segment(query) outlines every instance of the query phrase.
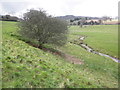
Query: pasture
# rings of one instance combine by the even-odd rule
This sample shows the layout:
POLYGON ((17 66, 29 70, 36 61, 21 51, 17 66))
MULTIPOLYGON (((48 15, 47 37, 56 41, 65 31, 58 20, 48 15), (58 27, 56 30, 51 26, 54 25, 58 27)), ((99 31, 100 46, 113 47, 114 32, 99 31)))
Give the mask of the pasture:
MULTIPOLYGON (((118 54, 117 52, 118 48, 117 43, 117 26, 115 25, 107 25, 90 26, 85 28, 81 28, 76 26, 73 26, 69 28, 68 39, 68 41, 65 46, 61 47, 57 47, 54 49, 56 49, 66 54, 68 54, 77 58, 83 62, 83 64, 72 64, 61 57, 57 55, 54 55, 49 52, 45 52, 42 50, 31 46, 23 41, 22 41, 15 37, 15 35, 18 35, 16 31, 18 29, 16 25, 18 23, 14 22, 9 22, 6 21, 2 22, 2 32, 3 36, 2 43, 2 65, 3 69, 2 74, 2 87, 5 88, 117 88, 118 86, 118 64, 110 59, 105 57, 104 57, 88 52, 84 49, 78 45, 69 42, 73 42, 74 40, 79 38, 79 36, 86 36, 85 43, 94 48, 94 50, 108 54, 114 57, 118 58, 118 54)), ((52 46, 47 45, 50 47, 55 48, 52 46)))
POLYGON ((97 51, 107 54, 114 57, 118 58, 118 26, 116 25, 97 25, 95 26, 89 26, 85 28, 81 28, 78 26, 76 26, 70 27, 70 35, 73 36, 85 36, 86 38, 84 41, 84 42, 97 51))

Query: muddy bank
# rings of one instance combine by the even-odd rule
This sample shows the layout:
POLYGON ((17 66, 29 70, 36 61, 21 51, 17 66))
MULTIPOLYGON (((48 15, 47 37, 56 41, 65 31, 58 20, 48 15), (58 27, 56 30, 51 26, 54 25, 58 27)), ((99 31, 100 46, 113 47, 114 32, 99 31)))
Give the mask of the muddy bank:
POLYGON ((53 55, 57 55, 63 58, 67 61, 73 64, 84 64, 81 60, 75 57, 70 55, 57 50, 52 48, 47 48, 43 46, 39 46, 35 44, 33 44, 33 43, 29 41, 30 42, 25 42, 28 44, 34 47, 42 50, 46 52, 52 53, 53 55))

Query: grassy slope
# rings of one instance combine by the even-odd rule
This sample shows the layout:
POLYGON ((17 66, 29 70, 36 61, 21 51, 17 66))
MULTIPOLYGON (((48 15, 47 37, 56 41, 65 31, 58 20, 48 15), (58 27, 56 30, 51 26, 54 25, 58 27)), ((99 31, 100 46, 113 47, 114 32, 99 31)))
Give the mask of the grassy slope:
POLYGON ((85 65, 74 65, 69 63, 65 61, 60 57, 59 56, 55 56, 51 54, 30 46, 22 41, 19 40, 12 36, 11 35, 11 34, 15 34, 15 28, 16 30, 15 24, 17 23, 11 22, 3 22, 3 49, 2 47, 3 58, 2 63, 3 61, 3 87, 30 87, 82 87, 86 88, 91 87, 117 87, 117 64, 110 60, 106 60, 107 58, 102 57, 86 52, 85 50, 78 46, 73 44, 69 44, 69 43, 65 46, 61 48, 65 52, 75 56, 79 58, 84 61, 85 65), (97 58, 98 60, 95 59, 97 58))
POLYGON ((97 26, 90 26, 85 28, 81 28, 76 26, 77 27, 71 27, 70 29, 71 31, 71 35, 80 35, 87 36, 87 38, 83 41, 86 43, 93 48, 94 48, 94 50, 108 54, 114 57, 117 57, 118 59, 118 26, 116 25, 101 25, 103 26, 99 25, 95 25, 97 26))

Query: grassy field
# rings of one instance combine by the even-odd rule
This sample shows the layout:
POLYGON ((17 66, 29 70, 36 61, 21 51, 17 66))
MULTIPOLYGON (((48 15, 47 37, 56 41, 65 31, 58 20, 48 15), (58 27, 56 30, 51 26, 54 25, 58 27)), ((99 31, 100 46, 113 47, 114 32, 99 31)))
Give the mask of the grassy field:
MULTIPOLYGON (((63 52, 73 56, 80 59, 80 60, 84 62, 84 64, 80 65, 72 64, 66 61, 61 57, 60 56, 56 56, 48 52, 45 52, 37 48, 33 47, 22 41, 17 39, 14 35, 18 34, 16 33, 17 27, 15 22, 3 22, 3 27, 2 32, 3 36, 2 45, 2 64, 3 62, 2 71, 2 81, 3 79, 2 86, 4 88, 31 88, 38 87, 45 88, 43 87, 49 88, 47 87, 58 88, 117 88, 118 86, 118 64, 112 61, 111 59, 97 55, 88 52, 79 46, 68 42, 67 43, 66 45, 62 47, 58 47, 57 49, 63 52)), ((68 29, 70 30, 68 41, 71 41, 79 37, 77 36, 79 35, 86 35, 84 28, 82 30, 78 27, 72 27, 68 29), (81 30, 80 32, 77 30, 81 30)), ((92 46, 91 42, 89 43, 86 38, 85 42, 91 45, 92 46)), ((113 51, 110 55, 116 55, 113 51)), ((97 44, 95 49, 98 48, 99 44, 98 46, 97 44)), ((105 51, 108 51, 107 50, 105 47, 105 51)), ((100 27, 104 27, 106 26, 102 26, 100 27)), ((87 29, 86 27, 86 31, 87 33, 87 29)), ((103 48, 102 47, 103 51, 104 52, 103 48)))
POLYGON ((86 36, 86 40, 85 38, 84 43, 88 44, 88 46, 92 47, 94 50, 107 54, 114 57, 118 58, 118 26, 116 25, 98 25, 94 26, 89 26, 85 28, 81 28, 76 26, 70 27, 70 35, 75 36, 80 36, 78 35, 85 36, 86 36))

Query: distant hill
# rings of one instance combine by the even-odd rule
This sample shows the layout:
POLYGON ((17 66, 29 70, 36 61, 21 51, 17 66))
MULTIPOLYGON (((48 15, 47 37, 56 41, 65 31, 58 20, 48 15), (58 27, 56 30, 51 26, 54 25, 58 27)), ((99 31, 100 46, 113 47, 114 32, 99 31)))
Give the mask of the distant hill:
POLYGON ((81 18, 86 17, 90 19, 100 19, 100 17, 93 17, 81 16, 77 16, 71 15, 68 15, 64 16, 57 16, 56 18, 62 19, 65 20, 69 20, 77 18, 81 18))
POLYGON ((76 16, 72 15, 68 15, 64 16, 57 16, 57 18, 61 19, 68 20, 76 18, 76 16))
POLYGON ((65 20, 69 20, 77 18, 82 18, 84 16, 77 16, 71 15, 68 15, 64 16, 57 16, 57 18, 65 20))

